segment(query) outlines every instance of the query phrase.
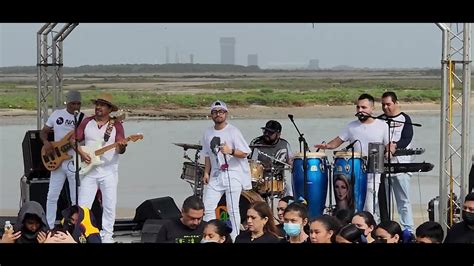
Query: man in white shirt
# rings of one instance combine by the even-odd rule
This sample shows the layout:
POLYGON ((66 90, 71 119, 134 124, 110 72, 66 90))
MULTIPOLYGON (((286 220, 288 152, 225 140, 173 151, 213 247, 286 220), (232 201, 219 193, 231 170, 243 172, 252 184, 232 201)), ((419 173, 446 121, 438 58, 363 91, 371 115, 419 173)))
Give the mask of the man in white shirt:
MULTIPOLYGON (((362 153, 362 156, 368 156, 368 144, 377 142, 386 145, 388 144, 388 127, 383 121, 373 118, 372 115, 374 111, 374 98, 368 94, 363 94, 359 96, 357 103, 356 110, 358 119, 351 122, 346 126, 339 136, 336 137, 328 143, 317 144, 313 147, 325 149, 335 149, 345 142, 348 141, 354 144, 354 151, 362 153)), ((378 205, 378 200, 377 195, 380 182, 380 174, 368 174, 367 181, 367 192, 365 201, 364 210, 372 213, 377 223, 380 221, 380 211, 378 205)))
POLYGON ((247 190, 252 188, 250 171, 247 156, 251 151, 247 143, 238 128, 226 122, 228 109, 225 103, 221 101, 215 101, 211 107, 211 117, 214 122, 214 126, 205 131, 202 142, 203 146, 203 152, 205 159, 205 169, 203 179, 204 186, 203 199, 205 210, 204 220, 208 221, 216 218, 215 210, 223 194, 226 193, 226 200, 227 208, 232 226, 232 231, 231 236, 234 241, 239 232, 241 220, 239 206, 240 196, 242 189, 247 190))
MULTIPOLYGON (((97 98, 91 101, 95 104, 95 115, 85 118, 79 126, 77 141, 85 141, 85 146, 93 147, 98 144, 102 147, 108 146, 117 143, 117 147, 109 150, 102 154, 100 158, 104 163, 99 165, 94 166, 83 176, 81 176, 81 185, 79 191, 79 206, 91 209, 98 189, 101 190, 103 211, 102 218, 102 229, 100 233, 102 239, 102 243, 114 243, 113 231, 115 220, 116 212, 118 177, 118 170, 119 154, 125 153, 127 144, 124 133, 124 129, 121 121, 116 121, 116 119, 110 116, 110 113, 118 110, 118 107, 114 104, 112 95, 108 93, 101 93, 97 98)), ((86 164, 90 164, 93 155, 86 153, 79 145, 78 149, 82 159, 86 164)))
MULTIPOLYGON (((53 146, 48 140, 48 135, 52 129, 54 131, 54 142, 59 141, 64 138, 67 134, 74 130, 75 124, 75 111, 79 111, 81 107, 81 95, 79 91, 75 90, 70 90, 66 96, 66 108, 55 110, 49 117, 40 133, 40 137, 44 145, 46 153, 54 155, 53 146)), ((57 210, 57 203, 62 189, 67 178, 69 186, 69 192, 72 205, 76 205, 76 193, 75 170, 73 159, 68 160, 64 160, 59 167, 51 172, 47 197, 46 207, 47 221, 50 229, 54 228, 57 210)), ((68 149, 68 154, 74 158, 75 154, 74 148, 68 149)), ((83 114, 79 113, 76 118, 80 124, 80 118, 82 118, 83 114)))

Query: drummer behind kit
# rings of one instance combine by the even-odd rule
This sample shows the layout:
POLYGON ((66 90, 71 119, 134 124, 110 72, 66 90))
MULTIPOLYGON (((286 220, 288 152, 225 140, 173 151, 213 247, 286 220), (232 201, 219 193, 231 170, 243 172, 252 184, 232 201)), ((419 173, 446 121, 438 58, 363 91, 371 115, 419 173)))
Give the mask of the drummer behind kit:
MULTIPOLYGON (((253 190, 257 191, 261 196, 267 198, 282 197, 285 191, 285 182, 284 177, 282 171, 289 169, 291 169, 291 165, 284 162, 257 149, 255 151, 267 158, 270 159, 270 163, 268 167, 264 166, 263 162, 256 160, 248 159, 251 172, 253 190)), ((265 145, 250 145, 250 148, 268 147, 265 145)))

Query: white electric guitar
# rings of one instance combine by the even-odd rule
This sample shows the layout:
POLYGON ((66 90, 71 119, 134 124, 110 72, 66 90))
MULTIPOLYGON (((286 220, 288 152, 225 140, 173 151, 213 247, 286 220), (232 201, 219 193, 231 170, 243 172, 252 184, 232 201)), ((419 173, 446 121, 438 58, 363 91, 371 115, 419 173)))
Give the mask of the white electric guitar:
MULTIPOLYGON (((79 147, 84 153, 88 154, 91 159, 89 164, 83 161, 80 162, 79 167, 80 170, 79 173, 82 177, 89 172, 94 166, 100 165, 105 162, 101 160, 100 156, 106 152, 117 147, 119 143, 114 143, 103 147, 101 146, 100 142, 94 145, 84 146, 79 147)), ((135 134, 125 138, 126 142, 132 141, 135 142, 139 140, 143 139, 143 134, 135 134)))

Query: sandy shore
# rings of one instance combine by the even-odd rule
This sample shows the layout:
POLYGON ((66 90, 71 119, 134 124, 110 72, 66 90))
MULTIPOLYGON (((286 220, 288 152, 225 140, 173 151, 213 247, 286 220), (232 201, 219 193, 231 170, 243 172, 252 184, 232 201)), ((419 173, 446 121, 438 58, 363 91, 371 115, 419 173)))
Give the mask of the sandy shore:
MULTIPOLYGON (((355 105, 331 106, 318 105, 299 107, 272 107, 257 105, 253 105, 248 107, 235 107, 229 106, 229 114, 232 118, 251 119, 286 119, 288 114, 292 114, 296 117, 301 118, 308 118, 321 117, 325 118, 336 117, 352 117, 355 112, 355 105)), ((195 108, 191 109, 183 108, 177 109, 154 109, 132 110, 120 110, 119 113, 126 113, 128 120, 178 120, 207 119, 209 114, 209 108, 195 108)), ((27 124, 36 123, 36 110, 6 109, 0 109, 0 125, 27 124)), ((408 103, 401 105, 403 111, 412 114, 439 114, 441 105, 433 103, 408 103)), ((93 114, 93 109, 82 109, 88 115, 93 114)), ((382 112, 379 103, 376 107, 376 115, 382 112)))

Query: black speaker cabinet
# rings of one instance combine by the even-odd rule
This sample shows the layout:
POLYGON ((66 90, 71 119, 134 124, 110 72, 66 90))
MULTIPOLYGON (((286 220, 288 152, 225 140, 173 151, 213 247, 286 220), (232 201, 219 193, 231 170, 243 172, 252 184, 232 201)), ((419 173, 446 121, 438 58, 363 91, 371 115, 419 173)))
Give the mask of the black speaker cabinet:
POLYGON ((157 242, 158 234, 161 228, 165 223, 169 222, 169 220, 151 219, 147 219, 144 223, 141 232, 141 243, 155 243, 157 242))
MULTIPOLYGON (((35 201, 41 204, 41 205, 46 213, 46 205, 47 195, 49 187, 49 178, 37 179, 30 180, 26 178, 22 178, 20 187, 21 193, 21 197, 22 203, 29 201, 35 201)), ((69 191, 68 186, 68 181, 66 180, 62 190, 59 197, 57 205, 56 220, 60 220, 63 218, 61 212, 64 209, 68 208, 70 206, 69 191)))
MULTIPOLYGON (((23 155, 24 165, 24 174, 29 180, 34 179, 45 178, 49 178, 50 173, 44 166, 41 159, 41 149, 43 144, 40 138, 40 130, 28 130, 25 134, 22 144, 23 155)), ((48 136, 48 140, 54 141, 54 134, 52 130, 48 136)))
POLYGON ((137 229, 141 229, 144 222, 148 219, 175 219, 180 218, 181 212, 174 201, 171 197, 167 196, 168 197, 163 197, 159 198, 151 199, 145 201, 137 207, 135 215, 133 221, 138 223, 137 229))

